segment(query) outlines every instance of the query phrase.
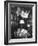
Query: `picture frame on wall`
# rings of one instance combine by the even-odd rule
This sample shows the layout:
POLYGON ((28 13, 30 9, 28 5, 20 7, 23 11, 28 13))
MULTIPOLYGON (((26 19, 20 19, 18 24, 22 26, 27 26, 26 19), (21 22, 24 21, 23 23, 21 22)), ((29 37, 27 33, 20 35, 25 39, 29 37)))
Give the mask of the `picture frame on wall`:
POLYGON ((30 43, 28 44, 33 43, 37 43, 37 2, 33 2, 23 1, 5 1, 4 4, 4 44, 8 45, 9 44, 27 44, 30 43))

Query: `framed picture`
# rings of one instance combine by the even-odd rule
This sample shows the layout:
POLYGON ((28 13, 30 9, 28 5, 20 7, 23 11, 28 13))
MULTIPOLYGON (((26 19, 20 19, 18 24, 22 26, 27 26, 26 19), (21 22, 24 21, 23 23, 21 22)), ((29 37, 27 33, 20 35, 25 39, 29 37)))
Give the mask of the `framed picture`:
POLYGON ((4 44, 8 45, 9 44, 25 44, 30 43, 28 44, 33 43, 37 43, 37 2, 33 2, 19 1, 5 1, 4 4, 4 44))

